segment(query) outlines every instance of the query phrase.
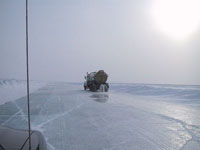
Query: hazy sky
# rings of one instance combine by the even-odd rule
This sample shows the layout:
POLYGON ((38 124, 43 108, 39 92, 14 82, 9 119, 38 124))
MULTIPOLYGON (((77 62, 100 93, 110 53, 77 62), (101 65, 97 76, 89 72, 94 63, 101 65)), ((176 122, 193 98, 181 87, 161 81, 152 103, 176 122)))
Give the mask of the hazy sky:
MULTIPOLYGON (((30 70, 30 78, 33 80, 56 81, 79 82, 83 82, 85 73, 102 69, 106 71, 109 75, 109 82, 138 83, 163 83, 186 84, 200 84, 200 23, 198 30, 186 37, 180 40, 171 37, 161 31, 152 16, 152 6, 155 0, 29 0, 29 36, 30 70)), ((8 78, 25 79, 25 0, 0 0, 0 78, 8 78)))

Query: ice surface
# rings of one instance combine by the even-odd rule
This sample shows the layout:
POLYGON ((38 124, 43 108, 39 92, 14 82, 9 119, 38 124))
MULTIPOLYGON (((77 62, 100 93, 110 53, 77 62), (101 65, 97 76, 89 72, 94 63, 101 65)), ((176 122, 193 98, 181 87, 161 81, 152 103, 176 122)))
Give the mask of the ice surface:
MULTIPOLYGON (((57 82, 58 83, 50 83, 31 94, 31 123, 32 129, 40 130, 44 135, 47 141, 48 149, 54 150, 129 150, 138 149, 155 150, 159 149, 190 150, 200 149, 200 86, 164 85, 127 84, 111 84, 109 93, 83 91, 82 84, 73 84, 57 82)), ((0 105, 0 125, 21 129, 27 128, 27 110, 26 97, 21 97, 7 103, 0 105)))

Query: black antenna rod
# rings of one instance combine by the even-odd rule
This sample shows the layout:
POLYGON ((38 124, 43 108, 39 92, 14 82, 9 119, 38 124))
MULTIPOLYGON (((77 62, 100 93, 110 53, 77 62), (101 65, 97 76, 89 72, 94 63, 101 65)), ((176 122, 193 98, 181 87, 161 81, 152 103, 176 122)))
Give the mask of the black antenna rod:
POLYGON ((31 131, 30 116, 30 104, 29 89, 29 65, 28 61, 29 63, 28 56, 28 0, 26 0, 26 61, 27 77, 27 97, 28 113, 28 124, 29 138, 28 137, 29 141, 29 150, 31 150, 31 131))

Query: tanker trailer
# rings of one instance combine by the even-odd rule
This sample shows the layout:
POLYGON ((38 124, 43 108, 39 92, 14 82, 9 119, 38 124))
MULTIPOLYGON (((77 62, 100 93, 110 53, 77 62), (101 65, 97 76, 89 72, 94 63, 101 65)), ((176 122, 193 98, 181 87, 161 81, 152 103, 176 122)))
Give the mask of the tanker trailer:
POLYGON ((95 91, 99 90, 103 92, 107 92, 109 88, 109 84, 107 83, 106 83, 108 76, 104 71, 105 70, 99 70, 98 72, 94 72, 88 73, 87 74, 85 77, 84 88, 85 90, 89 89, 90 91, 97 92, 95 91))

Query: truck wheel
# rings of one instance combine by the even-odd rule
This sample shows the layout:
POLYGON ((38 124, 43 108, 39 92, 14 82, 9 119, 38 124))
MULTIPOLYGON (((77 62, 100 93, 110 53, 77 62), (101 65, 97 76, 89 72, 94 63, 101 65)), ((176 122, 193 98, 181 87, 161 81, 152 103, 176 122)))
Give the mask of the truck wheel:
POLYGON ((105 83, 105 92, 108 92, 109 87, 108 83, 105 83))
POLYGON ((105 85, 105 92, 108 92, 108 87, 109 86, 105 85))
POLYGON ((107 92, 108 91, 108 87, 107 84, 101 84, 99 89, 100 89, 101 92, 107 92))
POLYGON ((110 84, 106 83, 105 84, 108 88, 109 90, 109 85, 110 84))

